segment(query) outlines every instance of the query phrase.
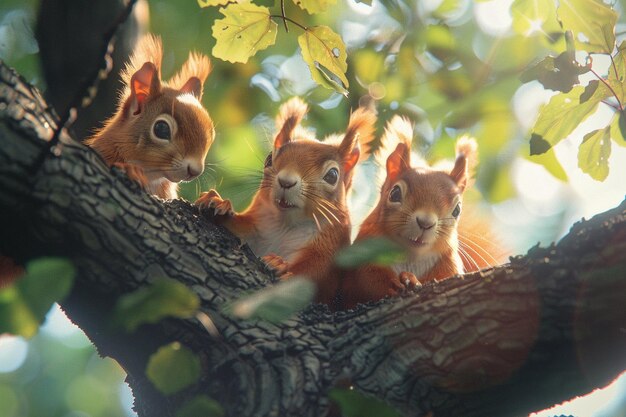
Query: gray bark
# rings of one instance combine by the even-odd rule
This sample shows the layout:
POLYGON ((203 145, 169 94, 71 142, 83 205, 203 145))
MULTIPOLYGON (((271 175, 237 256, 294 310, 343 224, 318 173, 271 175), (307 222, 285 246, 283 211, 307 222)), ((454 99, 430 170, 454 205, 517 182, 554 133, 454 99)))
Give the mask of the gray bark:
POLYGON ((0 69, 0 251, 21 261, 47 254, 69 257, 79 269, 72 295, 61 304, 71 319, 85 331, 102 355, 113 357, 126 369, 140 417, 173 416, 181 403, 200 392, 217 399, 231 416, 322 416, 328 411, 327 391, 347 380, 360 392, 384 400, 408 416, 422 416, 432 411, 436 416, 521 416, 603 386, 626 368, 626 309, 623 302, 626 291, 626 204, 575 225, 562 242, 548 248, 533 247, 527 255, 513 258, 510 264, 428 285, 400 298, 335 313, 317 304, 279 325, 258 321, 239 321, 223 312, 224 303, 271 284, 275 279, 245 245, 241 246, 235 237, 199 215, 195 207, 184 201, 165 202, 147 195, 121 173, 107 169, 98 155, 63 134, 61 144, 48 151, 47 142, 56 126, 55 118, 40 97, 12 71, 1 65, 0 69), (108 318, 117 297, 163 276, 184 282, 202 298, 202 312, 210 317, 220 334, 213 337, 198 320, 168 320, 142 327, 130 336, 110 329, 108 318), (143 376, 148 357, 160 346, 176 339, 200 355, 203 375, 199 383, 172 397, 161 396, 143 376))

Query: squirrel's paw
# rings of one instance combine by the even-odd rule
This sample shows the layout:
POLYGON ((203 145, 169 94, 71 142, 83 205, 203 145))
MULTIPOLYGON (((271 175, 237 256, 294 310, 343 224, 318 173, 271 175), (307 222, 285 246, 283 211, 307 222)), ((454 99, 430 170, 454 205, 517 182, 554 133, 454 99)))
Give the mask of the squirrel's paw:
POLYGON ((119 162, 112 165, 121 170, 126 174, 128 178, 140 184, 141 187, 145 189, 148 185, 148 181, 145 175, 143 170, 140 166, 132 164, 119 162))
POLYGON ((405 289, 410 290, 412 290, 422 286, 420 282, 413 273, 412 273, 405 271, 399 274, 399 278, 401 283, 404 285, 405 289))
POLYGON ((288 271, 289 265, 281 256, 272 253, 264 256, 263 255, 262 259, 269 267, 275 271, 277 276, 283 280, 290 278, 292 275, 292 273, 288 271))
POLYGON ((222 199, 222 198, 216 190, 212 189, 210 191, 202 193, 198 199, 193 203, 197 206, 202 210, 203 209, 214 208, 214 215, 224 216, 223 215, 233 216, 234 212, 231 201, 222 199))

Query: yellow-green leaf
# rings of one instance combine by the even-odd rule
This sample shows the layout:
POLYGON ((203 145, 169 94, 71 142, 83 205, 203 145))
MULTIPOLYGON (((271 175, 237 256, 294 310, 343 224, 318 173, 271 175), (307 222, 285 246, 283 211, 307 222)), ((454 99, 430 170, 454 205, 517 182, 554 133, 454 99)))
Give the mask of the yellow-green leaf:
POLYGON ((400 417, 402 414, 385 403, 376 399, 368 397, 353 390, 333 388, 329 394, 329 398, 337 404, 341 410, 341 414, 346 417, 400 417))
POLYGON ((613 141, 620 146, 626 147, 626 116, 623 112, 619 112, 614 115, 610 127, 610 136, 613 141))
POLYGON ((205 7, 224 5, 230 2, 232 0, 197 0, 198 4, 201 8, 207 8, 205 7))
POLYGON ((196 382, 200 376, 200 362, 197 356, 188 348, 182 345, 178 342, 173 342, 159 348, 155 353, 150 356, 146 370, 146 375, 156 388, 164 394, 169 395, 177 392, 196 382))
POLYGON ((355 242, 355 243, 339 251, 335 257, 335 263, 342 268, 351 268, 366 264, 374 264, 384 266, 400 262, 406 259, 406 252, 401 246, 386 238, 379 237, 375 237, 355 242))
POLYGON ((114 309, 113 321, 115 325, 122 327, 130 332, 143 323, 154 323, 166 317, 188 318, 195 314, 200 304, 199 297, 190 289, 182 283, 168 279, 159 279, 152 285, 141 288, 131 293, 123 295, 118 301, 114 309))
POLYGON ((305 10, 310 14, 320 13, 324 11, 331 5, 335 4, 337 0, 293 0, 296 5, 305 10))
POLYGON ((347 55, 344 43, 339 35, 334 32, 328 26, 315 26, 308 29, 298 37, 298 42, 302 50, 302 54, 303 58, 308 65, 314 80, 319 84, 327 88, 332 89, 344 94, 349 84, 348 80, 345 75, 347 68, 347 55))
POLYGON ((608 162, 611 152, 611 143, 609 135, 610 130, 610 126, 605 127, 607 128, 595 130, 585 135, 579 148, 578 157, 578 165, 582 171, 588 174, 594 179, 598 181, 603 181, 608 175, 609 171, 608 162))
POLYGON ((550 149, 544 153, 532 155, 523 155, 530 161, 536 163, 543 166, 546 170, 556 178, 565 182, 569 180, 566 173, 562 166, 557 159, 553 149, 550 149))
POLYGON ((612 53, 615 42, 615 37, 614 30, 617 19, 617 13, 601 0, 559 0, 559 5, 557 11, 557 15, 565 30, 571 30, 574 35, 576 49, 585 51, 590 53, 595 52, 612 53))
POLYGON ((62 300, 69 292, 72 286, 76 271, 73 265, 68 259, 50 257, 36 259, 27 263, 25 274, 13 285, 0 291, 0 334, 7 332, 28 338, 35 335, 42 321, 54 302, 62 300))
POLYGON ((541 35, 545 33, 561 32, 561 28, 556 18, 556 4, 554 0, 514 0, 511 6, 511 13, 513 21, 512 26, 516 32, 525 36, 537 35, 541 35))
POLYGON ((548 104, 541 107, 538 118, 532 130, 531 145, 531 155, 541 154, 545 152, 560 141, 569 135, 572 131, 596 110, 598 105, 603 98, 602 95, 593 94, 585 101, 581 103, 581 95, 585 92, 585 88, 581 86, 577 86, 568 93, 564 93, 558 94, 552 97, 548 104))
POLYGON ((182 406, 176 414, 176 417, 223 417, 225 414, 221 405, 214 400, 204 395, 198 395, 187 402, 182 406))
POLYGON ((275 323, 283 321, 287 319, 310 304, 314 297, 316 288, 313 282, 302 277, 294 277, 288 280, 258 291, 252 294, 238 300, 231 305, 227 307, 228 312, 236 317, 243 319, 260 319, 275 323))
POLYGON ((275 43, 277 31, 277 25, 272 19, 268 8, 255 5, 251 3, 235 3, 219 10, 224 15, 223 19, 216 20, 212 28, 212 33, 216 41, 212 52, 215 57, 231 62, 237 62, 244 63, 258 51, 267 48, 275 43))

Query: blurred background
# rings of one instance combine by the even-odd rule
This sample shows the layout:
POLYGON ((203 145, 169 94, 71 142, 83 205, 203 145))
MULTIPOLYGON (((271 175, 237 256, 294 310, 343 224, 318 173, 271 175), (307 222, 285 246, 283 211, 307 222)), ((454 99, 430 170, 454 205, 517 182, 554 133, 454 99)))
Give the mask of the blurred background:
MULTIPOLYGON (((293 25, 287 34, 279 21, 277 44, 256 54, 247 64, 232 64, 213 58, 214 69, 206 84, 203 101, 216 124, 217 138, 209 154, 207 169, 200 179, 182 186, 182 196, 192 202, 200 192, 215 187, 240 210, 246 207, 255 192, 274 131, 273 118, 280 103, 295 94, 304 97, 312 107, 305 125, 315 130, 318 137, 345 129, 350 109, 374 100, 379 114, 379 131, 392 114, 405 114, 415 122, 417 133, 414 149, 432 162, 453 157, 455 139, 464 132, 476 136, 481 154, 476 185, 466 198, 473 201, 490 219, 512 254, 524 253, 535 244, 548 245, 565 234, 574 222, 616 206, 625 198, 626 147, 612 146, 607 180, 598 183, 578 168, 577 152, 583 135, 593 126, 603 127, 614 111, 602 105, 594 116, 543 157, 529 157, 528 139, 539 109, 554 93, 535 81, 523 84, 518 78, 522 70, 550 52, 563 50, 563 45, 549 40, 546 31, 554 16, 538 23, 514 21, 511 14, 512 0, 472 0, 372 1, 372 6, 350 0, 340 0, 330 11, 312 16, 286 1, 287 15, 307 25, 327 24, 342 36, 348 50, 349 98, 316 85, 301 57, 296 38, 301 32, 293 25)), ((53 308, 39 334, 30 340, 7 336, 0 337, 0 417, 115 417, 132 416, 132 396, 124 380, 125 374, 113 360, 100 358, 83 333, 68 321, 58 307, 53 308)), ((148 30, 161 36, 164 43, 163 78, 173 75, 192 49, 209 54, 215 42, 210 31, 215 19, 220 17, 217 7, 200 8, 195 1, 153 0, 139 2, 139 21, 148 22, 148 30)), ((34 0, 4 0, 0 6, 0 57, 44 92, 48 91, 40 65, 40 48, 35 36, 39 2, 34 0)), ((605 390, 537 416, 563 415, 615 417, 626 415, 626 378, 622 378, 605 390)), ((353 198, 363 203, 354 223, 355 227, 375 202, 367 181, 357 175, 353 198)), ((600 57, 593 62, 595 71, 605 75, 610 61, 600 57)), ((612 2, 622 22, 623 3, 612 2)), ((622 37, 626 25, 618 22, 617 35, 622 37)), ((582 83, 593 78, 583 74, 582 83)))

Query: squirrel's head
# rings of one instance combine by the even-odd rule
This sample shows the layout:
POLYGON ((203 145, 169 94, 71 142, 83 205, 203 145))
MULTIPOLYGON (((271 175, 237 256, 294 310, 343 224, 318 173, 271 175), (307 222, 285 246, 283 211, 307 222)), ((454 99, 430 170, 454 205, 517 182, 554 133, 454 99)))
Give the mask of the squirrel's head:
POLYGON ((300 123, 307 111, 307 106, 298 98, 293 98, 281 106, 276 122, 278 131, 274 141, 273 151, 265 159, 263 186, 269 189, 268 196, 277 209, 294 218, 313 218, 318 224, 325 220, 330 223, 336 222, 339 216, 344 217, 345 205, 345 196, 351 185, 353 169, 360 158, 359 136, 372 136, 376 117, 372 112, 361 108, 352 113, 345 134, 333 135, 322 142, 318 141, 301 127, 300 123))
POLYGON ((386 235, 416 254, 440 253, 456 249, 457 242, 457 226, 462 208, 462 196, 470 177, 469 166, 476 154, 476 142, 472 139, 463 136, 457 143, 457 157, 453 168, 448 171, 441 171, 428 168, 411 168, 410 150, 406 143, 399 143, 386 162, 387 177, 382 187, 380 204, 382 211, 381 223, 386 235))
POLYGON ((191 53, 179 73, 172 78, 167 84, 160 79, 161 44, 158 38, 147 36, 139 43, 138 50, 126 68, 125 79, 127 85, 122 98, 116 127, 123 131, 124 135, 116 135, 119 139, 116 145, 128 162, 141 166, 149 181, 165 178, 172 182, 189 181, 203 173, 205 158, 215 136, 213 121, 201 103, 203 84, 211 69, 209 58, 203 55, 191 53))

